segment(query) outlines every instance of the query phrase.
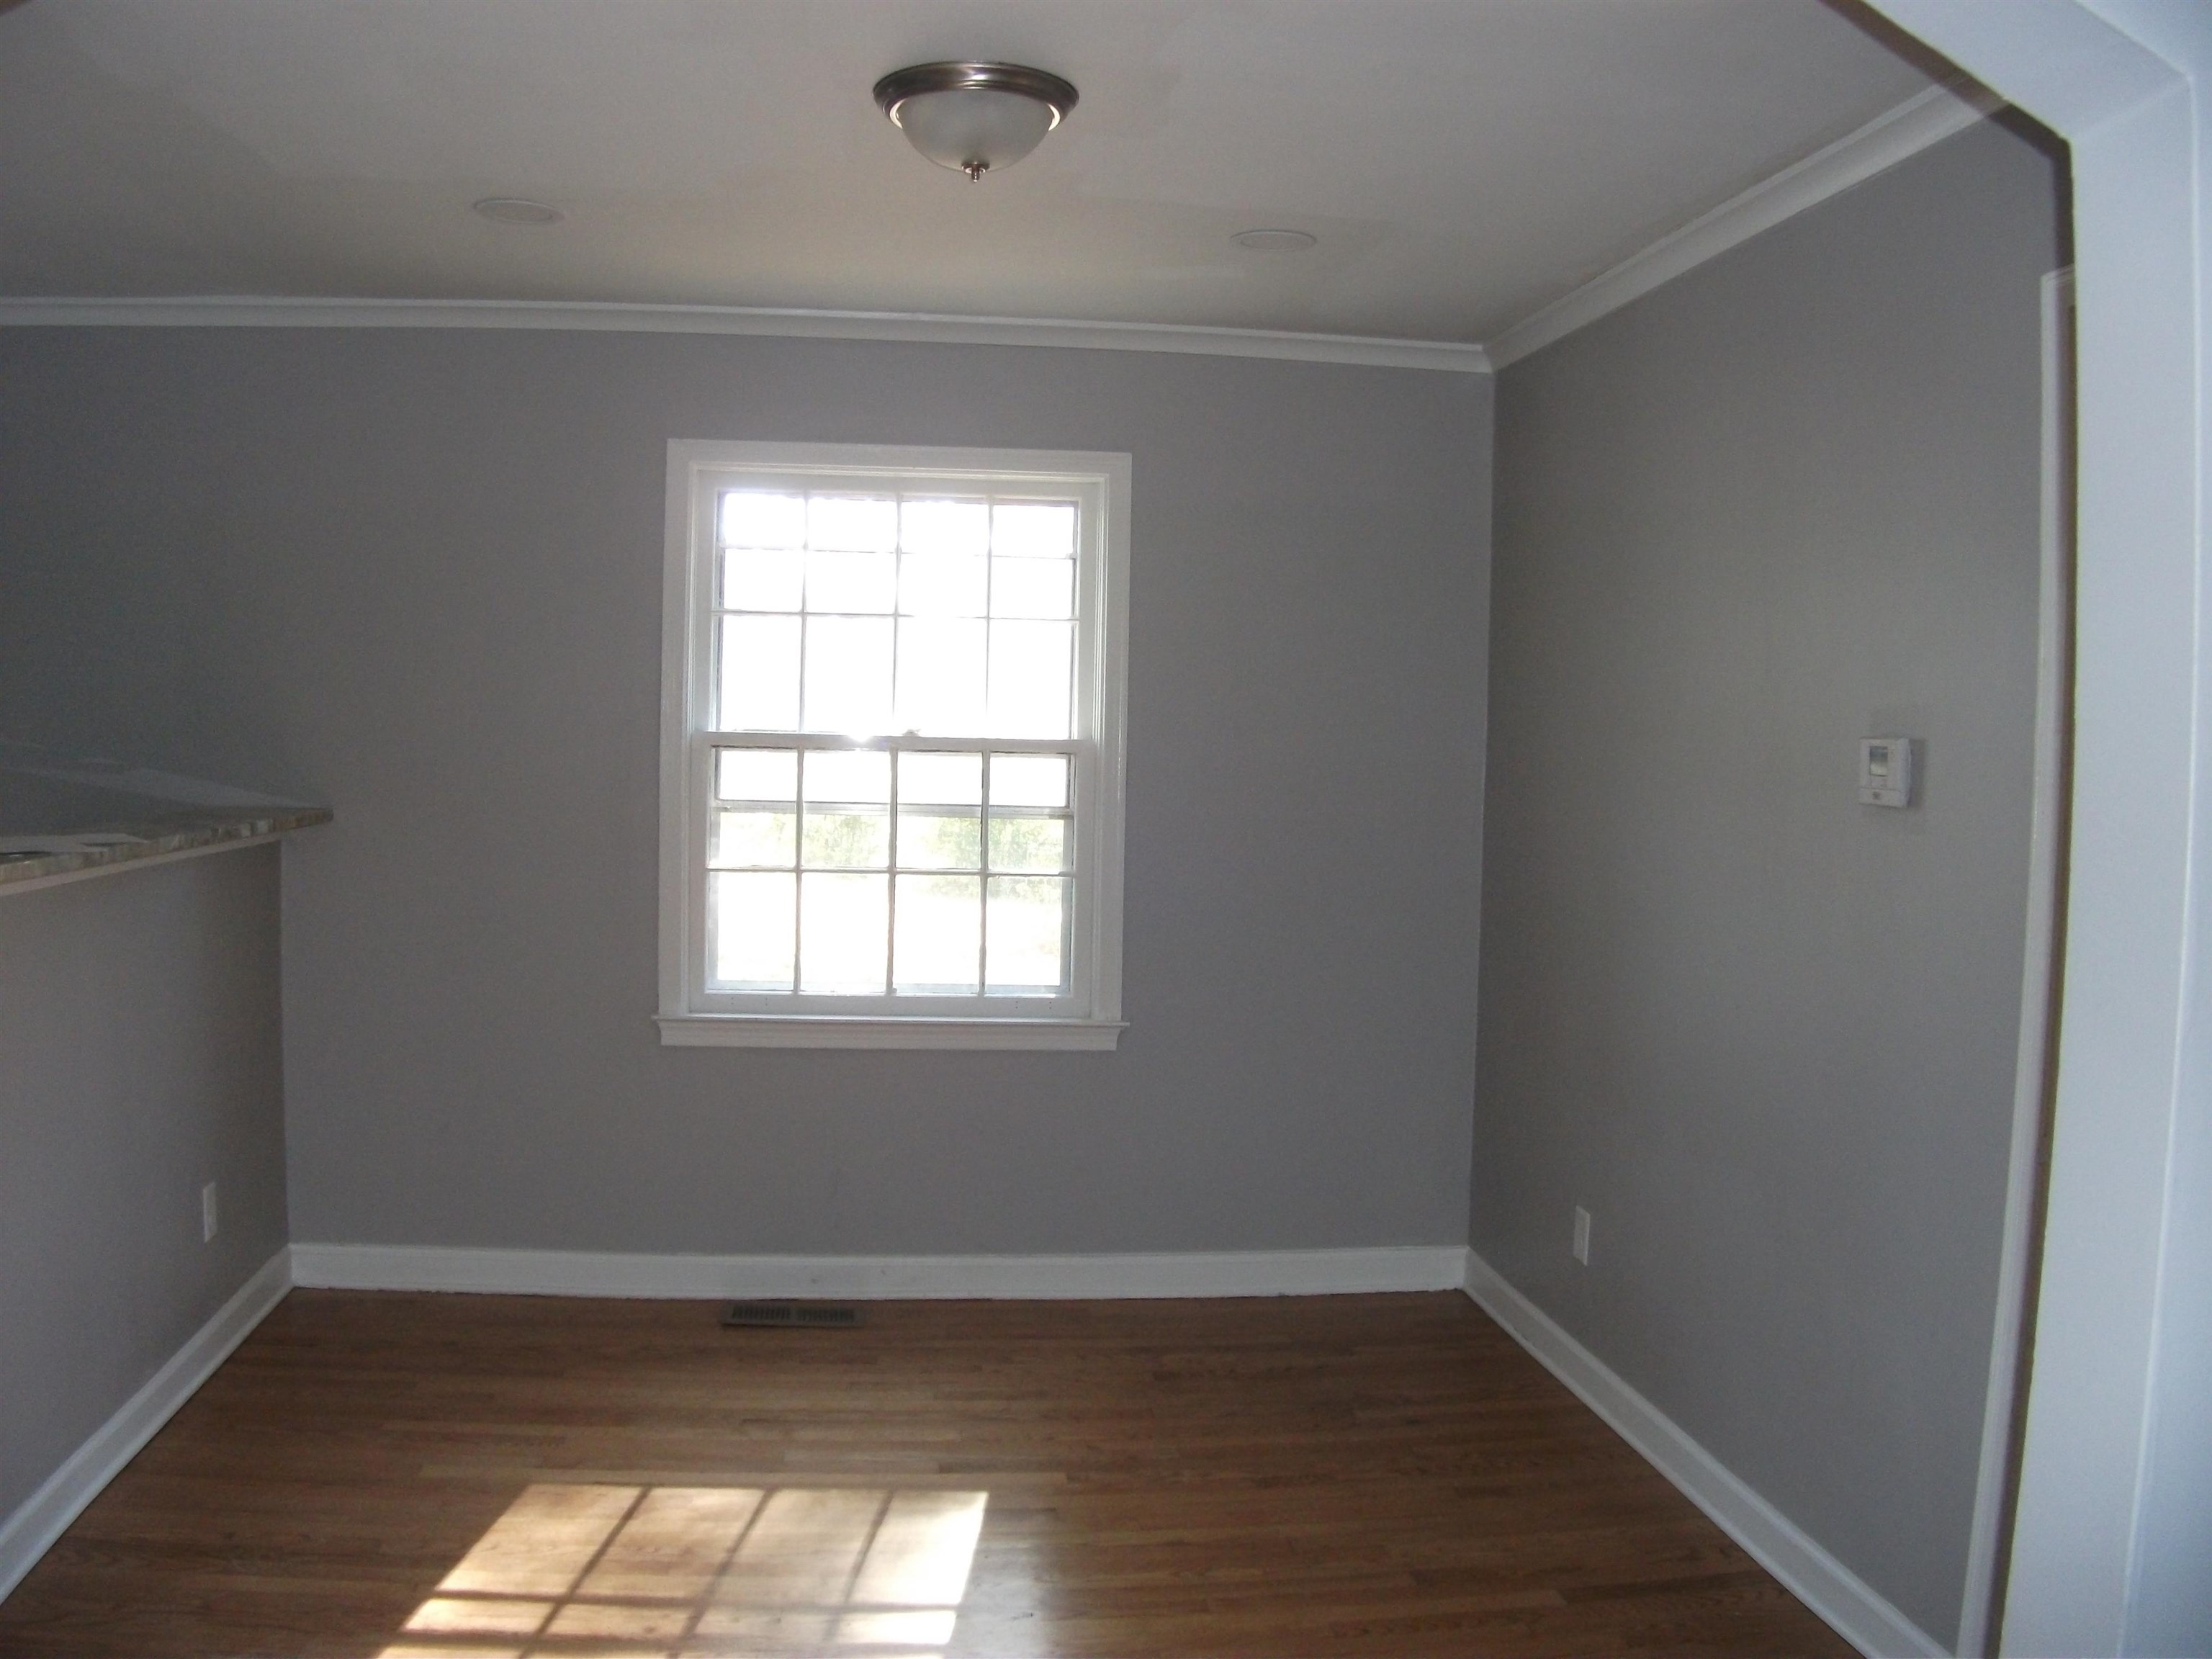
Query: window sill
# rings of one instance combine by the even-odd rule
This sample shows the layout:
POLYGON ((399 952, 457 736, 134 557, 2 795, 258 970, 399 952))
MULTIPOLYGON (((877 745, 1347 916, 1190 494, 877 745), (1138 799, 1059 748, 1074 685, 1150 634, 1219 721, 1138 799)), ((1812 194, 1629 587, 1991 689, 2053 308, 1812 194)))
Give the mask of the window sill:
POLYGON ((662 1046, 887 1049, 1112 1051, 1127 1024, 1120 1021, 1039 1018, 858 1018, 836 1016, 787 1017, 764 1015, 664 1015, 657 1018, 662 1046))

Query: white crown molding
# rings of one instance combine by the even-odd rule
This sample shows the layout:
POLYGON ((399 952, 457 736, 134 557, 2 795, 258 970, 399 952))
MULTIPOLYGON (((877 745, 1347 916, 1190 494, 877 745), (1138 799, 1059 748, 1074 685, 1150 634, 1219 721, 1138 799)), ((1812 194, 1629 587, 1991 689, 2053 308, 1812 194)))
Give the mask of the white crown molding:
POLYGON ((1118 1299, 1331 1294, 1457 1289, 1462 1285, 1464 1250, 1455 1246, 1174 1254, 1049 1255, 843 1256, 660 1255, 307 1243, 291 1247, 294 1282, 313 1287, 653 1298, 833 1297, 842 1299, 1118 1299))
POLYGON ((0 1525, 0 1598, 3 1600, 84 1510, 283 1299, 291 1285, 288 1251, 280 1249, 131 1397, 0 1525))
POLYGON ((783 337, 1044 347, 1192 354, 1473 373, 1489 373, 1490 361, 1480 344, 1158 324, 946 316, 920 313, 568 301, 191 296, 161 298, 0 297, 0 326, 88 326, 524 329, 750 335, 783 337))
POLYGON ((1869 1659, 1942 1656, 1946 1650, 1581 1345, 1471 1249, 1466 1252, 1465 1291, 1528 1352, 1776 1577, 1869 1659))
POLYGON ((1930 87, 1858 130, 1750 187, 1508 328, 1487 343, 1492 369, 1500 369, 1614 311, 1698 264, 1962 131, 2003 106, 2002 100, 1975 84, 1930 87))

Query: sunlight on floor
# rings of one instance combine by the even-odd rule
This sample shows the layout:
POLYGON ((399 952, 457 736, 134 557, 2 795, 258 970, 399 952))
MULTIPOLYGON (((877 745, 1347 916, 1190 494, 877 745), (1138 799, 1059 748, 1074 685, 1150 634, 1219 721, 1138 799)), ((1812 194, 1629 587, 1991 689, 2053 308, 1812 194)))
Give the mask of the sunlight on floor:
POLYGON ((856 1659, 939 1659, 954 1631, 988 1501, 987 1492, 793 1487, 751 1488, 536 1483, 524 1491, 409 1619, 403 1634, 379 1659, 719 1659, 825 1650, 856 1659))

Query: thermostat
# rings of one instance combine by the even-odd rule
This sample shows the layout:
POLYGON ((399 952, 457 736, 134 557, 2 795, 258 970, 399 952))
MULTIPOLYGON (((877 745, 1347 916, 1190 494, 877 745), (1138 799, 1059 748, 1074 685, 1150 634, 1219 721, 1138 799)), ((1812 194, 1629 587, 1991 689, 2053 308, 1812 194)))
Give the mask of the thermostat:
POLYGON ((1905 737, 1863 738, 1860 742, 1859 801, 1863 804, 1887 807, 1906 807, 1911 803, 1913 740, 1905 737))

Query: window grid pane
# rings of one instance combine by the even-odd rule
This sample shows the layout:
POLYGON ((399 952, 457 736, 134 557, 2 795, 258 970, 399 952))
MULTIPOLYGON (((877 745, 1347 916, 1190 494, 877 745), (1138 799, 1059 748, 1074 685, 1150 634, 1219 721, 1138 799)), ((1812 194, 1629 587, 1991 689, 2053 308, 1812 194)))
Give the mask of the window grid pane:
POLYGON ((709 958, 713 981, 725 989, 789 993, 793 984, 795 876, 788 872, 715 872, 709 876, 709 958))
POLYGON ((889 915, 888 877, 879 874, 806 871, 799 874, 799 982, 803 994, 882 996, 887 990, 889 915))
POLYGON ((714 805, 709 861, 712 981, 721 989, 821 995, 883 996, 912 997, 1050 997, 1066 994, 1074 844, 1071 753, 995 753, 988 747, 845 749, 754 744, 717 746, 713 754, 714 805))
POLYGON ((1055 994, 1065 979, 1068 882, 1065 878, 993 877, 987 878, 986 934, 986 994, 993 995, 1043 995, 1055 994))
POLYGON ((876 737, 908 731, 939 737, 1069 738, 1073 734, 1077 504, 1072 501, 759 489, 720 494, 714 706, 720 731, 805 731, 876 737))
POLYGON ((981 878, 972 875, 902 873, 896 877, 896 922, 893 949, 895 994, 911 995, 974 995, 978 993, 981 954, 981 878))
POLYGON ((707 847, 708 978, 715 989, 830 997, 1056 998, 1067 994, 1075 841, 1072 795, 1079 514, 1077 501, 975 494, 783 486, 721 490, 717 512, 712 704, 721 732, 819 736, 814 743, 718 743, 712 752, 707 847), (1069 744, 1066 752, 993 753, 994 737, 1069 744), (874 741, 861 750, 821 745, 831 736, 874 741))

